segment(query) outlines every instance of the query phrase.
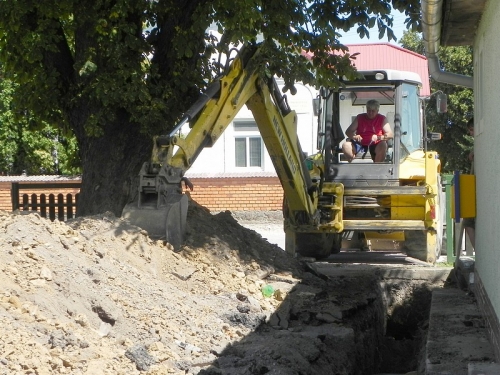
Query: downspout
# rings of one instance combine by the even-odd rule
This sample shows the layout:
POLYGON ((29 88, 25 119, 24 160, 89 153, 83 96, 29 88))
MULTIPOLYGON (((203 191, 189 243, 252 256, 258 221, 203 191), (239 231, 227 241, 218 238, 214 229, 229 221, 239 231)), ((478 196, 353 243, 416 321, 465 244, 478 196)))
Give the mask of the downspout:
POLYGON ((442 14, 443 0, 421 0, 422 18, 422 35, 424 46, 426 56, 428 60, 429 73, 433 79, 439 82, 444 83, 473 88, 473 77, 443 71, 440 67, 438 55, 440 44, 441 32, 442 14))

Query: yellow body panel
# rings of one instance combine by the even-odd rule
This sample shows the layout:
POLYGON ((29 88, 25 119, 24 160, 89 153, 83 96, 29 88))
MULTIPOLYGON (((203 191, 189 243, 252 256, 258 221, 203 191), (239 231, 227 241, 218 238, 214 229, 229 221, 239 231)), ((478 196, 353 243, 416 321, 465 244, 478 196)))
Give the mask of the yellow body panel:
POLYGON ((393 207, 391 211, 391 220, 423 220, 425 216, 425 211, 424 207, 393 207))
POLYGON ((400 169, 400 179, 417 180, 421 179, 425 179, 425 162, 426 160, 424 151, 418 150, 409 155, 401 164, 400 169))
POLYGON ((366 231, 368 232, 364 232, 365 238, 368 240, 382 239, 387 240, 400 241, 404 241, 405 237, 404 236, 404 232, 402 231, 396 231, 387 233, 383 233, 371 231, 366 231))
MULTIPOLYGON (((476 192, 475 175, 469 175, 461 174, 459 177, 459 185, 460 183, 459 191, 460 195, 459 199, 460 209, 460 218, 472 218, 476 217, 476 192)), ((452 207, 451 214, 454 219, 455 215, 455 186, 452 186, 452 201, 451 199, 452 207)))

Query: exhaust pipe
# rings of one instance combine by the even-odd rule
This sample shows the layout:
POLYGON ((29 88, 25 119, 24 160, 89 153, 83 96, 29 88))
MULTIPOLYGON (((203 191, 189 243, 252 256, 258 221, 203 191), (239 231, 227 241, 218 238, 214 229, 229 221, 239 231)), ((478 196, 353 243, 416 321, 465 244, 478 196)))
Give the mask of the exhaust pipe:
POLYGON ((422 0, 421 4, 422 20, 422 34, 426 56, 428 60, 429 73, 433 79, 439 82, 461 86, 469 88, 473 88, 473 77, 454 73, 446 72, 441 69, 438 54, 440 43, 442 20, 442 12, 443 0, 422 0))

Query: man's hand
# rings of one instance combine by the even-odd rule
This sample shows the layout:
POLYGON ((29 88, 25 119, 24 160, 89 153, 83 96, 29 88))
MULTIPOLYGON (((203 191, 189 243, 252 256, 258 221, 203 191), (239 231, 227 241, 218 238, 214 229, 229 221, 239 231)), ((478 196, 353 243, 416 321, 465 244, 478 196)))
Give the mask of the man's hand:
POLYGON ((371 141, 372 142, 376 142, 378 139, 378 135, 374 134, 373 136, 372 134, 371 141))
POLYGON ((352 141, 353 140, 357 142, 361 143, 362 139, 362 136, 360 135, 355 135, 352 137, 352 141))

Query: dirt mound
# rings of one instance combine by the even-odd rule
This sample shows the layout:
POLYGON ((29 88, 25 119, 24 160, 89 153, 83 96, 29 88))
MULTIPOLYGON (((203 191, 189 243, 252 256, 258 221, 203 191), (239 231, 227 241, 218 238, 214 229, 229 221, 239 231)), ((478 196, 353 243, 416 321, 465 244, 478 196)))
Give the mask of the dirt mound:
POLYGON ((77 375, 140 374, 259 375, 263 374, 304 375, 364 375, 377 372, 381 357, 374 348, 382 347, 386 314, 380 286, 374 271, 347 276, 340 271, 336 277, 322 275, 306 262, 290 256, 276 245, 270 244, 257 233, 240 225, 230 212, 214 214, 190 201, 186 243, 178 253, 164 241, 151 240, 145 231, 107 213, 63 222, 51 222, 34 213, 24 215, 0 213, 0 374, 73 374, 77 375))
POLYGON ((267 282, 265 278, 272 275, 290 289, 300 275, 300 265, 275 245, 269 244, 258 234, 239 225, 228 211, 214 215, 191 201, 188 216, 187 243, 179 253, 173 252, 169 244, 151 240, 144 231, 108 213, 64 222, 51 222, 34 213, 26 215, 1 213, 0 220, 0 328, 0 374, 133 374, 142 371, 153 374, 178 374, 193 373, 215 360, 218 353, 230 343, 243 337, 271 315, 280 302, 277 298, 265 298, 260 290, 267 282))

